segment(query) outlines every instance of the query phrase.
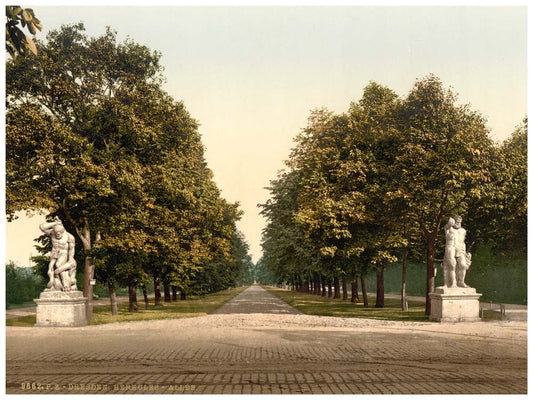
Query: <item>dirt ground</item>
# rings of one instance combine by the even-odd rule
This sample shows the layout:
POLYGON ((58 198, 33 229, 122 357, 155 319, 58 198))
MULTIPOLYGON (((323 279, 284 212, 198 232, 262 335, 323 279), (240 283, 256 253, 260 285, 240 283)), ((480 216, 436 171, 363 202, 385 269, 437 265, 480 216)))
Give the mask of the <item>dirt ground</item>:
POLYGON ((500 321, 448 324, 428 322, 403 322, 311 316, 303 315, 257 286, 252 286, 213 314, 195 318, 111 324, 78 328, 6 328, 6 393, 80 394, 85 393, 199 393, 208 394, 273 393, 416 394, 506 394, 527 392, 527 321, 500 321))

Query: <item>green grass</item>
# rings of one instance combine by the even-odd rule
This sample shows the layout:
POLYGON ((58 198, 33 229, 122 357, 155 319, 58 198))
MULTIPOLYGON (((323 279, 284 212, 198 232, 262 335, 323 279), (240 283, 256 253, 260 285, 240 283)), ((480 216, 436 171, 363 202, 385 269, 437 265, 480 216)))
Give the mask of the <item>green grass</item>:
POLYGON ((28 316, 21 317, 10 319, 6 319, 6 326, 33 327, 36 322, 36 316, 34 315, 30 315, 28 316))
POLYGON ((501 314, 499 311, 495 310, 485 310, 483 314, 483 321, 486 321, 484 320, 490 321, 501 320, 501 314))
MULTIPOLYGON (((23 308, 35 307, 35 302, 33 301, 29 301, 25 302, 16 304, 6 304, 6 310, 14 309, 23 308)), ((35 297, 38 298, 38 295, 35 297)))
POLYGON ((364 307, 362 303, 355 304, 347 301, 281 289, 273 287, 263 287, 268 291, 293 307, 308 315, 330 316, 348 318, 365 318, 386 320, 407 321, 428 321, 428 317, 425 314, 425 303, 409 301, 409 311, 401 311, 401 300, 393 299, 385 299, 385 307, 381 308, 374 308, 375 297, 369 296, 369 307, 364 307))
MULTIPOLYGON (((93 312, 94 319, 91 325, 96 325, 119 322, 143 321, 148 320, 173 319, 200 316, 209 314, 213 312, 225 303, 243 291, 246 287, 240 287, 202 296, 191 296, 186 300, 180 300, 169 303, 163 302, 162 307, 154 307, 153 302, 149 304, 149 308, 145 309, 143 301, 138 301, 138 312, 128 312, 129 306, 127 302, 118 304, 118 315, 111 315, 110 306, 98 306, 94 307, 93 312)), ((34 326, 36 319, 35 315, 6 320, 6 326, 34 326)))

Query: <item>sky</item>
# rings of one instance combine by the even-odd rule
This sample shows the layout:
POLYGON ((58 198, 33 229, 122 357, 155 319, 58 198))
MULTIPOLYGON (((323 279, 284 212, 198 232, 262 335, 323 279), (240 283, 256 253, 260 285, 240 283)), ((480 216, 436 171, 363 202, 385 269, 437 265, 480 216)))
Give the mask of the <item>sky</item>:
MULTIPOLYGON (((166 79, 164 89, 176 99, 183 102, 193 118, 199 121, 207 162, 224 197, 231 202, 239 201, 244 214, 237 227, 244 233, 254 262, 261 257, 261 232, 266 224, 257 205, 268 200, 269 192, 265 188, 283 167, 293 145, 293 139, 306 125, 311 109, 326 108, 337 113, 346 112, 351 102, 361 99, 364 87, 372 80, 386 86, 405 97, 415 82, 431 73, 458 93, 458 103, 467 103, 486 117, 493 138, 499 142, 508 137, 527 114, 527 8, 523 6, 397 6, 205 6, 201 7, 145 6, 137 4, 126 6, 33 6, 36 16, 42 21, 44 29, 37 36, 44 39, 47 32, 64 24, 84 22, 88 36, 100 36, 108 25, 116 31, 120 42, 127 37, 162 53, 161 61, 166 79)), ((6 224, 5 259, 14 261, 20 266, 28 266, 30 254, 36 255, 33 239, 41 235, 38 226, 45 216, 22 217, 18 221, 6 224)))

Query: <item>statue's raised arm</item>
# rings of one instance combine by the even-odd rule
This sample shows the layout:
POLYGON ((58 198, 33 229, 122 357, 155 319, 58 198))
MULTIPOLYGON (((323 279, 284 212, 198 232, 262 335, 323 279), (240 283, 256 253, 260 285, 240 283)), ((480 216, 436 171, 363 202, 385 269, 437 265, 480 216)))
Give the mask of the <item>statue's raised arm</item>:
POLYGON ((53 232, 56 225, 62 225, 62 224, 61 220, 57 217, 55 217, 53 222, 47 222, 40 224, 39 229, 45 233, 45 234, 52 235, 53 232))
POLYGON ((455 225, 455 220, 451 216, 445 225, 444 229, 445 231, 446 232, 455 225))

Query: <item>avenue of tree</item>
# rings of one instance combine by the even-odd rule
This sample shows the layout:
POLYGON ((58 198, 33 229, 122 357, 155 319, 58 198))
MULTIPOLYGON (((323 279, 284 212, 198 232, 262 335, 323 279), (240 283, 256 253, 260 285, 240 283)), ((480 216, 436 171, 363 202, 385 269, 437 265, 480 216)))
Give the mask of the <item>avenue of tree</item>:
MULTIPOLYGON (((402 99, 390 89, 372 81, 366 88, 360 100, 351 104, 346 113, 336 114, 323 109, 312 112, 307 126, 297 137, 286 168, 271 183, 269 200, 260 206, 268 222, 263 234, 263 257, 258 264, 258 276, 267 276, 279 283, 285 282, 296 289, 339 298, 341 281, 345 298, 348 281, 352 286, 352 301, 358 301, 358 282, 362 285, 364 301, 368 306, 364 277, 370 273, 376 273, 376 307, 384 307, 384 267, 393 262, 401 262, 403 267, 402 300, 405 309, 405 270, 408 259, 426 260, 427 268, 427 293, 434 291, 436 266, 443 255, 443 226, 450 216, 461 215, 468 228, 468 245, 484 243, 499 252, 517 251, 525 255, 527 242, 527 118, 504 143, 498 144, 491 140, 485 119, 467 105, 457 105, 457 95, 450 89, 446 89, 437 77, 430 75, 416 82, 406 98, 402 99)), ((427 295, 426 312, 429 316, 431 304, 427 295)))
MULTIPOLYGON (((67 230, 76 236, 78 268, 83 270, 83 293, 92 299, 92 278, 107 284, 111 295, 112 313, 116 313, 114 294, 117 285, 130 287, 130 310, 137 310, 136 288, 145 288, 149 281, 154 281, 156 306, 161 304, 161 285, 166 302, 176 298, 178 290, 184 299, 186 294, 215 292, 246 281, 252 265, 244 238, 235 227, 241 213, 238 206, 223 199, 206 164, 198 124, 188 113, 183 103, 175 101, 162 88, 163 79, 160 54, 130 40, 118 44, 115 32, 109 29, 100 37, 87 37, 82 23, 64 26, 49 33, 46 41, 34 41, 38 52, 13 53, 6 66, 6 212, 9 220, 19 211, 47 212, 49 219, 59 215, 67 230)), ((43 255, 35 258, 46 275, 46 254, 52 246, 44 235, 40 240, 39 248, 43 255)), ((92 320, 92 308, 88 301, 87 319, 92 320)))

